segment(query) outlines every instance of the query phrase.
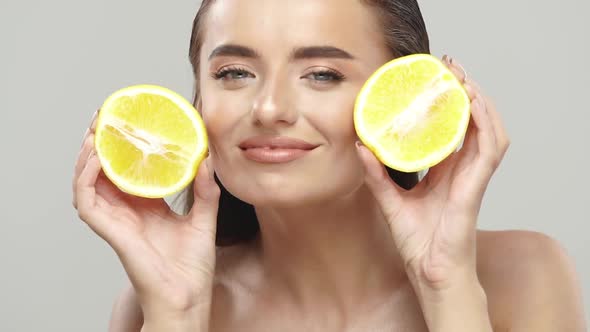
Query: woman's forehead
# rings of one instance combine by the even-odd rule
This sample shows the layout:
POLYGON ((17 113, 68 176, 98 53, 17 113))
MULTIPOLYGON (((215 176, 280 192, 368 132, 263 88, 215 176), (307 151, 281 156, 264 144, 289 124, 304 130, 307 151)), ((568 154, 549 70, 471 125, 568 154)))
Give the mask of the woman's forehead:
POLYGON ((359 48, 370 49, 372 44, 384 45, 383 37, 373 8, 366 6, 358 0, 216 0, 207 14, 204 28, 205 32, 204 49, 216 47, 216 45, 225 43, 242 44, 259 49, 275 48, 276 50, 309 45, 330 45, 346 49, 356 53, 359 48))

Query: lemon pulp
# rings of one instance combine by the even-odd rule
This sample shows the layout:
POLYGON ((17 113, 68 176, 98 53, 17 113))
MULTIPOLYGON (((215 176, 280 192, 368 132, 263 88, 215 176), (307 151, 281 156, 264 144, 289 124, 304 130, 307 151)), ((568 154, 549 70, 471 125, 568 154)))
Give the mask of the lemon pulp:
POLYGON ((119 90, 106 99, 98 115, 95 140, 95 148, 105 174, 113 183, 123 191, 133 195, 151 198, 160 198, 179 192, 194 178, 199 164, 207 153, 207 137, 205 128, 200 116, 193 106, 181 96, 169 89, 152 85, 136 85, 119 90))
POLYGON ((415 54, 393 60, 380 67, 367 81, 357 96, 354 112, 354 123, 357 134, 361 140, 385 165, 403 172, 413 172, 426 169, 442 161, 456 149, 466 132, 470 116, 470 101, 461 83, 443 63, 433 56, 425 54, 415 54))

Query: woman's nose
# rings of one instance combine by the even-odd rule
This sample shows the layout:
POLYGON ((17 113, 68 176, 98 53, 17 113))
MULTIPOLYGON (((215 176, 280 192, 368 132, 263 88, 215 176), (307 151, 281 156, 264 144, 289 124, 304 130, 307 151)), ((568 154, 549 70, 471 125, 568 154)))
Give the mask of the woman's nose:
POLYGON ((276 80, 272 82, 267 82, 261 89, 257 97, 254 99, 252 107, 252 115, 254 123, 265 127, 274 127, 283 125, 291 125, 295 123, 299 115, 290 99, 290 92, 284 81, 276 80))

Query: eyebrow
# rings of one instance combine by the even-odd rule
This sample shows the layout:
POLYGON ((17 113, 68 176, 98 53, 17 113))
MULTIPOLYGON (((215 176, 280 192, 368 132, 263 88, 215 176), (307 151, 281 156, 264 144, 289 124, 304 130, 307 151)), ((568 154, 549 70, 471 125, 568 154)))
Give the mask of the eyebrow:
POLYGON ((208 59, 210 60, 216 57, 231 56, 237 57, 254 58, 260 58, 260 56, 254 49, 247 47, 239 45, 231 44, 225 44, 215 48, 210 55, 208 59))
POLYGON ((299 48, 293 51, 291 58, 295 60, 305 59, 322 58, 350 59, 354 59, 354 57, 349 53, 339 48, 331 46, 315 46, 311 47, 307 47, 299 48))
MULTIPOLYGON (((298 60, 320 58, 349 59, 356 59, 351 54, 339 48, 331 46, 313 46, 309 47, 302 47, 294 50, 289 57, 293 60, 298 60)), ((210 60, 216 57, 220 57, 224 56, 231 57, 231 56, 236 57, 253 58, 254 59, 261 58, 260 54, 254 49, 244 46, 233 44, 225 44, 215 48, 210 55, 208 59, 210 60)))

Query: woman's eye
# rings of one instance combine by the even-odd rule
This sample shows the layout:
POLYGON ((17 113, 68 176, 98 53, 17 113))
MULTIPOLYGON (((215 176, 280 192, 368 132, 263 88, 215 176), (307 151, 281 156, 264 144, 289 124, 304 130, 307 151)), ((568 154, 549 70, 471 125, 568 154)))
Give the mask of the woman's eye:
POLYGON ((341 74, 336 72, 328 71, 317 71, 319 72, 314 72, 306 76, 306 78, 309 78, 320 83, 338 82, 343 80, 344 76, 341 74))
POLYGON ((215 73, 214 78, 220 80, 239 80, 253 77, 253 75, 247 71, 240 69, 225 69, 223 70, 218 71, 220 72, 215 73))

